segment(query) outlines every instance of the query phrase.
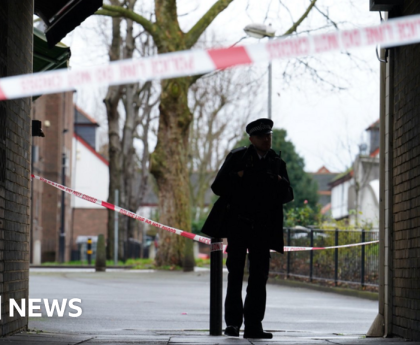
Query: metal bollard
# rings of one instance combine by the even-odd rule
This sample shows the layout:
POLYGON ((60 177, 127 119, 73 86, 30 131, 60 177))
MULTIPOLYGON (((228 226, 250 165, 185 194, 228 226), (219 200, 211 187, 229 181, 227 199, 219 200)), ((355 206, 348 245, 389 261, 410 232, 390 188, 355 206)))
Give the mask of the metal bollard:
POLYGON ((222 335, 222 307, 223 285, 223 243, 221 238, 212 238, 211 241, 210 268, 210 336, 218 336, 222 335))
MULTIPOLYGON (((290 277, 291 267, 291 253, 289 250, 287 253, 287 276, 285 277, 289 278, 290 277)), ((287 246, 291 246, 291 237, 290 228, 287 228, 287 246)))
MULTIPOLYGON (((361 287, 363 288, 365 284, 365 247, 363 244, 361 247, 361 287)), ((365 241, 365 235, 366 233, 364 229, 362 229, 361 236, 361 242, 364 243, 365 241)))
POLYGON ((89 238, 87 240, 87 255, 88 265, 91 265, 92 247, 92 240, 93 239, 89 238))
MULTIPOLYGON (((335 253, 334 257, 335 265, 334 278, 335 286, 338 286, 338 248, 335 248, 335 253)), ((338 246, 339 240, 339 232, 337 228, 335 231, 335 246, 338 246)))
MULTIPOLYGON (((313 280, 313 260, 314 252, 312 249, 310 252, 310 260, 309 277, 311 283, 313 280)), ((312 228, 310 231, 310 247, 314 247, 314 231, 312 228)))

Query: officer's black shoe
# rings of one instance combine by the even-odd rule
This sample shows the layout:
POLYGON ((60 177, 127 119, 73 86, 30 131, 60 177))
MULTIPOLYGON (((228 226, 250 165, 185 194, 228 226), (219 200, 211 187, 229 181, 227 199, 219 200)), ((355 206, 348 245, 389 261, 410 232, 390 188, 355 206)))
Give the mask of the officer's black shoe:
POLYGON ((239 327, 235 326, 227 326, 225 329, 224 334, 227 336, 239 337, 239 327))
POLYGON ((257 331, 249 331, 245 330, 243 338, 263 339, 272 339, 273 337, 272 333, 261 331, 263 330, 257 331))

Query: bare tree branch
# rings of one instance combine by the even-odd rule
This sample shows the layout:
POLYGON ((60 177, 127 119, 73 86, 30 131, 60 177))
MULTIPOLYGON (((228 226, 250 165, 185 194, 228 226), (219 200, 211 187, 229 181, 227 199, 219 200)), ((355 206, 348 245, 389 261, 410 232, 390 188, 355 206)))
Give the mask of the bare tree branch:
POLYGON ((157 25, 156 25, 141 15, 137 13, 130 9, 118 6, 110 5, 102 5, 103 10, 98 10, 95 14, 101 15, 114 16, 112 17, 119 16, 124 17, 130 19, 139 24, 148 32, 151 34, 155 41, 155 42, 160 40, 159 31, 157 25))
POLYGON ((294 22, 292 14, 289 8, 285 5, 284 5, 283 1, 279 0, 279 4, 284 8, 285 8, 289 15, 292 22, 294 22))
POLYGON ((205 196, 210 184, 227 153, 242 136, 245 125, 253 108, 251 104, 248 104, 249 99, 243 100, 243 89, 248 93, 256 93, 260 85, 259 78, 257 82, 249 77, 245 78, 234 70, 225 70, 216 74, 206 75, 205 79, 193 85, 190 90, 191 110, 194 116, 190 129, 189 150, 189 172, 193 178, 191 182, 191 200, 195 213, 196 221, 206 214, 205 196))
POLYGON ((191 48, 197 41, 202 34, 212 22, 224 9, 228 7, 228 5, 234 0, 218 0, 200 19, 188 32, 185 37, 185 41, 187 48, 191 48))
POLYGON ((304 20, 309 14, 312 9, 315 5, 317 1, 318 0, 312 0, 310 4, 306 10, 298 20, 298 21, 291 26, 283 35, 284 36, 289 35, 297 30, 297 29, 304 20))
MULTIPOLYGON (((320 75, 319 71, 308 64, 308 62, 306 62, 301 59, 297 58, 297 61, 306 67, 312 77, 314 77, 314 80, 315 82, 320 81, 326 84, 331 86, 334 89, 341 90, 345 90, 346 88, 339 86, 336 85, 327 80, 320 75)), ((325 72, 331 74, 331 72, 329 71, 325 72)))
POLYGON ((325 13, 322 11, 316 6, 315 5, 315 9, 322 15, 327 19, 327 21, 331 23, 337 30, 339 29, 338 24, 331 19, 328 13, 325 13))
POLYGON ((268 17, 272 3, 272 0, 271 0, 268 6, 267 7, 267 8, 263 22, 265 22, 268 18, 268 17))
POLYGON ((106 10, 102 9, 100 9, 95 12, 96 15, 99 15, 111 17, 122 17, 122 15, 120 13, 106 10))

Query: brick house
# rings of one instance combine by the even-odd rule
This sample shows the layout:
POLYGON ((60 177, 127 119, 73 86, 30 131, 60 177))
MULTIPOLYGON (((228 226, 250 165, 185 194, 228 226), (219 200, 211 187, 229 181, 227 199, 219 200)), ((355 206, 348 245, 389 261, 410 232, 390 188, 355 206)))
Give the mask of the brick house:
POLYGON ((379 224, 379 124, 379 119, 366 129, 369 134, 369 145, 360 145, 361 151, 356 157, 351 167, 343 173, 337 175, 329 184, 331 191, 331 213, 333 218, 337 220, 346 219, 352 224, 370 225, 377 228, 379 224))
MULTIPOLYGON (((73 92, 66 92, 57 94, 45 95, 33 102, 32 109, 32 118, 42 121, 45 137, 33 137, 32 150, 32 170, 34 174, 44 177, 52 181, 68 186, 72 185, 71 167, 72 159, 73 113, 73 92)), ((51 186, 34 179, 31 183, 32 189, 32 224, 31 231, 32 263, 37 264, 43 262, 59 260, 58 253, 59 240, 61 227, 64 227, 65 238, 69 238, 72 218, 70 196, 64 192, 64 210, 60 209, 63 196, 61 191, 51 186)), ((67 242, 65 261, 69 258, 68 253, 70 249, 67 242)))
MULTIPOLYGON (((72 147, 73 156, 72 171, 72 188, 77 191, 104 201, 108 201, 109 185, 109 163, 107 159, 98 152, 98 143, 96 130, 100 126, 90 115, 77 106, 74 106, 74 135, 72 147)), ((84 258, 84 253, 80 251, 83 242, 90 236, 93 240, 93 249, 95 250, 96 237, 102 233, 107 239, 108 214, 108 210, 103 207, 81 199, 71 195, 72 219, 69 242, 71 255, 70 258, 75 259, 84 258)), ((153 178, 150 176, 143 204, 136 210, 130 210, 138 213, 147 218, 152 218, 156 212, 158 207, 158 200, 153 185, 153 178)), ((143 243, 143 238, 150 229, 155 234, 156 228, 144 223, 136 222, 136 229, 130 243, 143 243)), ((133 250, 129 251, 133 255, 133 250)), ((138 189, 139 185, 134 188, 138 189)))
MULTIPOLYGON (((72 145, 73 159, 72 169, 73 183, 72 188, 77 191, 94 197, 98 199, 106 201, 108 197, 109 178, 108 161, 101 155, 97 151, 97 139, 96 130, 99 125, 93 118, 77 106, 74 106, 74 132, 72 145)), ((79 254, 77 240, 79 236, 95 237, 100 234, 107 235, 107 221, 108 223, 107 209, 103 207, 81 199, 71 195, 72 215, 72 225, 70 239, 69 239, 73 259, 77 259, 79 254)))
POLYGON ((318 186, 318 190, 317 192, 319 196, 318 204, 321 206, 321 213, 324 215, 329 215, 331 212, 331 192, 329 184, 339 173, 334 173, 329 170, 323 165, 317 172, 308 174, 317 182, 318 186))
MULTIPOLYGON (((32 117, 42 121, 45 138, 34 137, 33 142, 32 169, 35 174, 70 187, 85 194, 104 200, 108 199, 108 184, 109 178, 108 161, 96 151, 96 130, 99 125, 96 121, 80 108, 73 104, 73 92, 45 95, 39 98, 33 103, 32 117), (64 164, 65 176, 63 180, 63 152, 66 158, 64 164)), ((36 180, 31 182, 32 186, 32 230, 33 254, 32 263, 37 264, 49 261, 58 261, 60 229, 62 225, 62 216, 61 205, 62 191, 36 180)), ((65 201, 64 216, 65 248, 65 262, 74 259, 74 251, 79 250, 76 241, 78 236, 95 236, 107 233, 107 209, 63 192, 65 201)))
MULTIPOLYGON (((59 94, 45 95, 34 101, 32 109, 32 117, 42 122, 46 138, 33 138, 33 145, 32 170, 35 174, 70 187, 77 191, 104 201, 108 200, 109 177, 108 160, 97 151, 97 136, 96 131, 99 125, 91 116, 73 103, 73 92, 59 94), (66 153, 64 181, 62 175, 63 167, 62 152, 66 153)), ((36 180, 31 182, 33 203, 32 204, 32 264, 38 264, 49 261, 59 261, 58 253, 60 232, 62 224, 61 202, 62 191, 36 180)), ((96 237, 101 234, 107 235, 108 209, 63 192, 65 201, 64 205, 65 261, 78 260, 85 256, 80 251, 82 245, 90 236, 93 240, 95 248, 96 237)), ((146 217, 151 218, 158 208, 157 197, 150 184, 146 191, 144 204, 137 211, 146 217)), ((141 241, 143 235, 142 228, 139 224, 134 240, 141 241)), ((143 228, 145 233, 152 228, 147 225, 143 228)))

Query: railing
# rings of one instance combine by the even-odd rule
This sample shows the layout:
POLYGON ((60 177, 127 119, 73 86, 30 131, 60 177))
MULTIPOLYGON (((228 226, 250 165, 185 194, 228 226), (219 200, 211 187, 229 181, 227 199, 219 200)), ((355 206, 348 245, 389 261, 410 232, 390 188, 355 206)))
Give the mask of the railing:
MULTIPOLYGON (((297 252, 288 252, 284 255, 273 252, 270 267, 270 276, 280 276, 284 278, 292 278, 311 282, 316 281, 326 285, 356 287, 360 286, 365 290, 377 291, 379 270, 378 265, 379 244, 370 244, 370 245, 345 248, 297 252)), ((333 246, 372 241, 378 240, 379 236, 378 230, 325 230, 310 228, 285 228, 285 244, 289 246, 322 247, 333 246)))

